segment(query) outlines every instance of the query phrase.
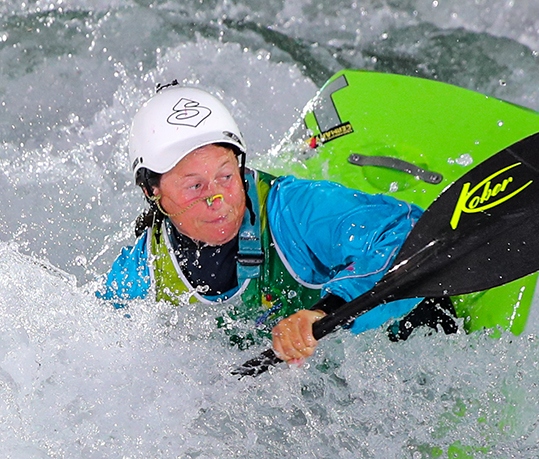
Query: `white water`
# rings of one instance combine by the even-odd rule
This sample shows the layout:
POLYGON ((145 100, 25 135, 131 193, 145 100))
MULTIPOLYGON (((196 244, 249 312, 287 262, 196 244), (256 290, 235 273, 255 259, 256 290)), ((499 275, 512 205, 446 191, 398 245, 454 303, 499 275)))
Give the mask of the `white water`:
POLYGON ((536 334, 494 340, 483 335, 415 336, 405 343, 391 344, 380 331, 354 337, 341 333, 324 341, 306 369, 278 369, 260 378, 237 381, 228 371, 261 349, 242 352, 230 348, 214 326, 216 312, 197 306, 179 310, 149 301, 134 304, 128 317, 93 299, 93 278, 107 269, 121 246, 133 241, 133 221, 145 203, 131 180, 126 155, 127 128, 136 109, 157 84, 175 79, 217 92, 234 113, 250 145, 252 162, 263 163, 265 153, 283 134, 326 78, 344 66, 420 75, 447 81, 538 109, 539 8, 533 1, 436 1, 194 1, 7 1, 0 4, 0 134, 0 184, 3 190, 0 224, 0 455, 6 458, 227 458, 231 457, 288 458, 422 458, 457 442, 484 450, 474 456, 534 458, 539 454, 539 375, 536 334))

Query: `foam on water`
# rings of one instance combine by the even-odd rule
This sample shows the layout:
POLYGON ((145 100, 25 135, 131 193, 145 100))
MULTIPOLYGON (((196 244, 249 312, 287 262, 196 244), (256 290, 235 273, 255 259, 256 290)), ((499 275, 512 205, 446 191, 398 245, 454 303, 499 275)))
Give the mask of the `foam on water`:
POLYGON ((409 458, 436 457, 438 451, 465 445, 477 457, 536 457, 539 440, 539 398, 536 329, 521 337, 506 335, 495 341, 486 334, 414 336, 405 343, 391 344, 380 330, 353 337, 343 332, 324 340, 307 368, 287 370, 281 367, 260 378, 237 380, 228 371, 264 347, 242 352, 230 347, 214 324, 220 310, 194 305, 179 309, 149 301, 134 302, 128 316, 93 298, 95 276, 105 271, 122 245, 133 241, 133 220, 145 204, 132 182, 127 159, 127 130, 138 105, 150 96, 156 83, 176 79, 211 90, 232 110, 248 141, 253 164, 264 164, 265 152, 280 139, 324 80, 341 67, 367 68, 436 78, 539 109, 537 7, 534 2, 369 1, 209 2, 55 0, 22 2, 7 0, 0 5, 0 134, 0 184, 4 190, 0 218, 0 453, 4 458, 273 457, 409 458))
POLYGON ((0 411, 3 457, 23 458, 174 457, 425 457, 458 442, 479 451, 484 448, 528 458, 537 453, 539 400, 535 337, 503 337, 496 341, 486 335, 424 336, 420 334, 403 343, 389 345, 383 332, 369 332, 355 338, 344 332, 322 342, 316 358, 304 369, 278 369, 256 379, 248 378, 238 381, 228 370, 244 360, 247 353, 228 348, 225 338, 214 328, 214 316, 220 312, 196 305, 178 309, 162 303, 136 302, 129 308, 129 315, 94 301, 90 288, 78 288, 73 277, 44 262, 20 254, 12 244, 0 244, 0 338, 0 411))

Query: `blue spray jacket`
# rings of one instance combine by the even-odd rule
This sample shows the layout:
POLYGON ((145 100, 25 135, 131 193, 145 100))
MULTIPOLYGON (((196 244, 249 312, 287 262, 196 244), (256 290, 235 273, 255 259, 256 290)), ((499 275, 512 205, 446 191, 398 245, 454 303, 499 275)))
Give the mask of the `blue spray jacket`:
MULTIPOLYGON (((290 175, 276 179, 267 196, 266 208, 267 220, 276 249, 286 268, 299 283, 308 287, 321 290, 322 296, 329 292, 339 296, 348 301, 370 289, 385 273, 406 237, 421 214, 421 210, 417 207, 384 195, 372 195, 348 188, 334 182, 297 179, 290 175)), ((108 300, 121 301, 147 297, 152 287, 152 274, 148 260, 148 233, 144 233, 133 246, 124 248, 114 263, 98 296, 108 300)), ((401 317, 410 311, 419 300, 407 299, 381 305, 364 314, 354 321, 350 331, 357 333, 380 326, 391 319, 401 317)))
MULTIPOLYGON (((386 272, 409 232, 421 215, 421 210, 417 207, 384 195, 372 195, 347 188, 335 182, 299 180, 292 177, 282 177, 274 185, 268 197, 267 212, 271 230, 279 249, 300 281, 312 284, 322 284, 323 293, 330 292, 348 301, 370 289, 386 272)), ((356 319, 350 329, 355 333, 360 333, 368 329, 377 328, 391 319, 401 317, 410 311, 419 299, 397 301, 379 306, 356 319)))

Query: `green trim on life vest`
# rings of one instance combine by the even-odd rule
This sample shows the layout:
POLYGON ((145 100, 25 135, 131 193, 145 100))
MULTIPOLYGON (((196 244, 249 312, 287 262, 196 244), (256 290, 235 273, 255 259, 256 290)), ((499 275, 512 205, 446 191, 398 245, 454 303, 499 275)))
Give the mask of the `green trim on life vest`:
POLYGON ((151 231, 151 252, 153 260, 152 267, 157 301, 163 300, 176 305, 194 303, 199 299, 194 295, 195 289, 190 286, 182 273, 177 270, 172 257, 175 257, 168 239, 164 220, 161 225, 159 238, 155 237, 159 229, 155 226, 147 231, 151 231))

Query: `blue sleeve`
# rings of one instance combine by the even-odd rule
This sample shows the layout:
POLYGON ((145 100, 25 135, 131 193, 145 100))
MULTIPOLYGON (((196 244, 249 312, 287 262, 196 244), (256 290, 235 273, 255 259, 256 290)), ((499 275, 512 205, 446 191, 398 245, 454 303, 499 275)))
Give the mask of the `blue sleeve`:
POLYGON ((134 246, 124 247, 119 255, 114 262, 101 288, 96 294, 97 297, 106 300, 112 300, 117 308, 122 307, 126 301, 139 298, 145 298, 150 290, 151 282, 150 270, 148 264, 147 243, 148 233, 146 232, 137 240, 134 246))
MULTIPOLYGON (((288 176, 279 178, 270 191, 267 203, 269 225, 276 243, 294 273, 305 283, 322 285, 322 294, 330 292, 348 301, 369 290, 385 273, 405 239, 422 213, 418 207, 384 195, 372 195, 345 187, 335 182, 303 180, 288 176)), ((379 306, 357 318, 350 330, 355 333, 378 327, 393 318, 401 317, 410 311, 419 299, 397 301, 379 306)))

